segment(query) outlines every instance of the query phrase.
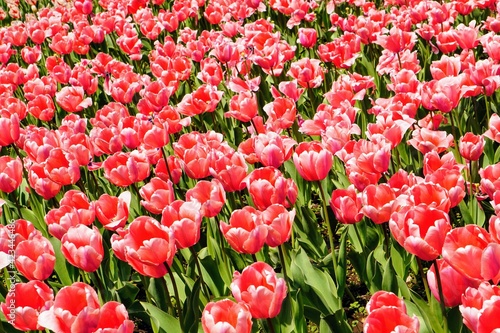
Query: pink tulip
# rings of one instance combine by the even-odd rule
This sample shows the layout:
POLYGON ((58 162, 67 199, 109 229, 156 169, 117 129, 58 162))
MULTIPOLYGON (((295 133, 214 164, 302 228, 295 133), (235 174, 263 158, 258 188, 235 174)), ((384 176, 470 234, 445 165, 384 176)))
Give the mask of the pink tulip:
POLYGON ((319 181, 326 178, 333 164, 333 156, 331 152, 323 147, 319 142, 314 141, 312 142, 303 142, 298 145, 293 156, 293 160, 299 174, 307 181, 319 181))
POLYGON ((235 303, 234 301, 227 299, 226 299, 215 302, 211 302, 206 305, 201 318, 203 330, 206 333, 250 333, 252 326, 252 317, 247 305, 243 303, 235 303))
POLYGON ((98 269, 104 257, 104 250, 102 241, 102 237, 99 231, 95 226, 91 229, 82 224, 70 228, 61 240, 61 249, 62 253, 69 263, 87 272, 93 272, 98 269))

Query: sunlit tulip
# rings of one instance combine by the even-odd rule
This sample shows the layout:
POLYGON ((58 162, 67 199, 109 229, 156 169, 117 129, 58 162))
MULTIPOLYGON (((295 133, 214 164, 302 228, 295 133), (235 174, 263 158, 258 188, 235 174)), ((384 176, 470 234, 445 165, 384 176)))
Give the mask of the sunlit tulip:
POLYGON ((289 211, 283 206, 279 204, 274 204, 269 206, 266 210, 262 212, 261 217, 263 223, 268 226, 268 233, 266 239, 266 243, 271 247, 276 247, 288 241, 291 235, 293 222, 295 217, 295 208, 289 211))
POLYGON ((103 305, 100 309, 100 318, 95 333, 133 333, 135 326, 133 321, 129 319, 128 313, 124 305, 115 301, 109 301, 103 305))
POLYGON ((115 230, 119 228, 124 227, 127 221, 129 214, 129 209, 130 201, 131 197, 130 192, 124 191, 119 197, 111 196, 107 194, 101 195, 98 200, 94 202, 95 214, 100 223, 104 226, 103 227, 109 230, 115 230))
POLYGON ((474 135, 473 133, 469 132, 460 138, 459 145, 459 149, 461 156, 470 161, 475 161, 479 159, 483 152, 485 142, 482 136, 478 135, 474 135))
POLYGON ((496 332, 500 327, 500 318, 498 314, 500 310, 500 287, 493 285, 491 285, 487 282, 483 282, 476 288, 469 287, 462 296, 462 304, 459 308, 462 315, 464 324, 474 333, 479 333, 496 332))
POLYGON ((43 330, 42 326, 38 324, 38 318, 41 313, 49 309, 52 305, 54 298, 54 292, 48 285, 38 280, 34 280, 27 283, 16 283, 12 293, 8 293, 4 303, 0 304, 2 312, 9 322, 11 322, 16 329, 24 331, 35 330, 43 330))
POLYGON ((298 33, 298 43, 304 47, 309 48, 313 47, 316 43, 317 37, 317 31, 313 28, 299 28, 298 33))
POLYGON ((234 297, 238 302, 242 302, 248 305, 253 318, 272 318, 278 315, 281 310, 282 301, 286 298, 287 289, 285 279, 277 277, 273 268, 266 263, 262 262, 256 262, 251 265, 246 267, 241 273, 237 271, 233 273, 233 279, 230 288, 234 297))
POLYGON ((224 299, 216 302, 211 302, 206 305, 203 311, 201 319, 203 330, 206 333, 250 333, 252 326, 252 316, 248 308, 248 306, 243 303, 236 303, 229 299, 224 299))
POLYGON ((55 297, 54 302, 50 309, 41 313, 38 318, 38 324, 57 333, 92 332, 96 329, 100 318, 100 307, 97 294, 91 286, 81 282, 76 282, 71 285, 61 288, 55 297))
POLYGON ((186 192, 186 201, 192 201, 197 202, 201 204, 201 214, 205 217, 213 217, 218 215, 225 203, 226 199, 225 191, 223 187, 221 182, 216 179, 210 181, 198 181, 197 184, 186 192))
POLYGON ((61 185, 66 185, 75 184, 80 178, 80 174, 79 163, 72 154, 68 154, 60 148, 55 148, 50 151, 48 158, 44 164, 45 174, 53 181, 61 185))
POLYGON ((381 184, 379 185, 368 185, 364 190, 361 196, 363 214, 373 221, 374 223, 379 224, 389 221, 390 216, 392 213, 392 205, 396 197, 394 190, 388 184, 381 184))
POLYGON ((120 152, 110 156, 103 162, 104 172, 104 176, 113 184, 117 186, 124 187, 143 180, 149 176, 150 170, 150 165, 145 155, 137 151, 133 151, 130 153, 126 153, 120 152))
POLYGON ((330 201, 330 205, 338 221, 345 224, 353 224, 359 222, 363 218, 361 198, 360 194, 357 193, 353 185, 352 185, 345 189, 337 189, 333 191, 331 197, 330 201))
POLYGON ((394 307, 400 309, 404 313, 406 313, 407 309, 404 301, 395 294, 391 292, 381 290, 374 293, 371 297, 366 306, 366 310, 368 314, 369 314, 378 309, 384 307, 394 307))
POLYGON ((176 200, 164 208, 162 213, 161 224, 170 228, 173 232, 176 243, 178 248, 181 249, 193 246, 199 241, 201 233, 200 229, 202 220, 201 207, 201 203, 194 201, 185 202, 181 200, 176 200))
POLYGON ((92 103, 92 99, 90 97, 84 98, 84 89, 81 87, 63 87, 60 91, 56 93, 56 101, 60 107, 64 110, 68 112, 79 112, 93 104, 92 103))
POLYGON ((242 253, 255 254, 262 248, 266 240, 268 233, 268 229, 261 219, 261 212, 250 206, 245 206, 247 207, 233 211, 229 220, 229 224, 222 222, 220 224, 220 230, 228 242, 235 251, 242 253))
POLYGON ((175 199, 175 195, 173 185, 171 181, 166 182, 157 177, 154 177, 145 185, 139 190, 140 195, 145 200, 141 200, 141 204, 145 209, 154 214, 161 214, 162 210, 168 205, 172 203, 175 199))
POLYGON ((15 250, 15 263, 17 270, 29 280, 44 280, 51 276, 54 269, 56 259, 54 250, 52 245, 45 237, 37 237, 32 239, 23 241, 18 244, 15 250))
POLYGON ((99 231, 95 226, 91 229, 84 225, 79 225, 74 227, 70 227, 65 235, 61 238, 61 252, 69 263, 87 272, 93 272, 98 269, 104 257, 104 250, 102 241, 102 237, 99 231))
POLYGON ((9 156, 0 156, 0 191, 7 193, 11 193, 20 186, 22 181, 23 175, 23 166, 19 157, 15 158, 15 159, 9 156))

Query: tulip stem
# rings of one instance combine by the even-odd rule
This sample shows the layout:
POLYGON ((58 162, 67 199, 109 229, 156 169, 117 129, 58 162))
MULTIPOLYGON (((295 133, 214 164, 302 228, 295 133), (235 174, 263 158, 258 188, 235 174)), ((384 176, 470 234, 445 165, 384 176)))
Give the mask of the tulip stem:
POLYGON ((200 281, 201 284, 204 292, 208 300, 209 298, 210 300, 210 294, 207 286, 204 282, 203 275, 200 263, 199 264, 199 259, 196 250, 192 247, 190 247, 190 249, 194 258, 195 264, 199 273, 200 281))
POLYGON ((108 300, 106 296, 104 287, 103 283, 98 274, 97 271, 93 271, 95 272, 92 272, 92 278, 93 276, 95 280, 99 291, 101 296, 101 301, 102 299, 103 303, 107 301, 108 300))
POLYGON ((167 268, 168 272, 170 277, 171 278, 175 296, 177 309, 179 320, 181 323, 183 322, 181 305, 178 290, 177 285, 172 271, 168 266, 167 268))
POLYGON ((284 244, 282 244, 278 246, 279 255, 282 267, 283 273, 284 278, 287 285, 288 290, 290 290, 288 284, 287 272, 286 267, 286 262, 284 254, 284 249, 283 251, 284 244))
MULTIPOLYGON (((167 305, 168 309, 166 309, 166 313, 170 313, 170 309, 172 312, 173 313, 175 313, 175 309, 171 300, 170 294, 167 286, 166 281, 164 277, 159 278, 159 279, 166 296, 167 305)), ((168 266, 167 269, 168 271, 168 266)))
POLYGON ((275 333, 275 332, 272 322, 271 318, 267 318, 267 321, 269 329, 271 333, 275 333))
POLYGON ((420 258, 416 257, 417 262, 418 264, 419 272, 421 276, 425 291, 428 304, 430 301, 430 293, 428 284, 423 268, 422 262, 420 258))
POLYGON ((258 262, 258 260, 255 254, 253 252, 251 255, 254 262, 258 262))
POLYGON ((333 280, 338 282, 336 278, 337 270, 337 259, 336 259, 334 243, 333 236, 333 232, 332 228, 330 224, 327 205, 326 201, 326 197, 320 180, 318 183, 322 200, 324 212, 324 221, 327 226, 329 240, 331 249, 333 266, 333 280))
POLYGON ((435 269, 435 273, 437 282, 440 300, 440 303, 443 317, 444 327, 444 332, 447 333, 448 331, 448 325, 447 321, 446 310, 444 302, 444 297, 441 279, 437 261, 438 260, 434 260, 433 263, 435 269))

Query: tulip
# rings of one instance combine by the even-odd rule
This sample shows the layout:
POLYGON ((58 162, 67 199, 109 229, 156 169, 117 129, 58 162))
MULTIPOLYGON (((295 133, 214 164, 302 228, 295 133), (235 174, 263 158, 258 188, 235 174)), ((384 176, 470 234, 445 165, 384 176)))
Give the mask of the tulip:
POLYGON ((93 104, 92 103, 92 98, 88 97, 84 99, 84 88, 79 86, 76 87, 72 86, 70 87, 63 87, 60 91, 55 94, 56 101, 60 107, 64 110, 68 112, 79 112, 93 104))
POLYGON ((396 197, 394 190, 388 184, 382 184, 378 185, 368 185, 364 190, 361 196, 363 214, 373 221, 374 223, 379 224, 389 221, 392 210, 392 205, 396 197))
POLYGON ((226 197, 224 189, 221 182, 216 179, 209 181, 199 181, 193 188, 189 189, 186 193, 186 201, 192 201, 197 202, 201 204, 201 212, 202 216, 207 217, 213 217, 219 214, 226 201, 226 197))
POLYGON ((499 114, 493 113, 490 118, 489 121, 489 126, 488 130, 484 133, 484 137, 485 136, 491 140, 495 141, 500 143, 500 116, 497 115, 499 114))
POLYGON ((162 225, 152 217, 140 216, 133 221, 127 229, 118 229, 116 234, 112 235, 111 240, 111 245, 114 253, 120 260, 128 262, 136 271, 143 275, 158 278, 162 277, 167 273, 167 269, 166 265, 170 266, 172 264, 176 250, 175 240, 173 232, 170 228, 162 225))
POLYGON ((236 303, 233 301, 228 299, 224 299, 216 302, 211 302, 206 305, 201 318, 203 330, 206 333, 250 333, 252 328, 252 316, 247 306, 243 303, 236 303))
POLYGON ((471 132, 467 132, 464 136, 460 138, 459 147, 459 151, 462 157, 470 161, 477 161, 483 153, 485 143, 483 136, 479 135, 475 135, 471 132))
POLYGON ((480 183, 480 187, 481 191, 487 194, 491 198, 493 198, 495 193, 500 189, 500 163, 498 163, 493 165, 489 165, 479 170, 479 174, 481 178, 480 183))
POLYGON ((268 229, 266 225, 264 225, 261 219, 261 212, 250 206, 247 206, 242 209, 238 209, 232 212, 228 225, 224 222, 220 222, 220 229, 226 239, 234 250, 240 253, 255 254, 262 248, 266 240, 268 233, 268 229))
POLYGON ((297 42, 301 45, 306 48, 311 48, 316 44, 317 36, 317 31, 313 28, 299 28, 298 33, 298 40, 297 42))
POLYGON ((68 261, 71 264, 87 272, 95 272, 99 267, 104 257, 104 250, 102 241, 102 237, 99 231, 95 226, 91 229, 81 224, 74 227, 70 227, 66 234, 61 238, 61 252, 68 261))
POLYGON ((15 250, 15 263, 17 270, 29 280, 44 280, 51 276, 55 266, 55 253, 52 245, 45 237, 37 237, 30 240, 23 241, 18 244, 15 250))
POLYGON ((145 209, 154 214, 161 214, 163 209, 168 205, 172 203, 175 199, 175 195, 173 185, 171 181, 164 182, 161 178, 155 177, 150 180, 150 182, 142 187, 139 191, 141 197, 145 200, 141 200, 141 204, 145 209))
POLYGON ((77 209, 75 207, 64 205, 57 208, 52 209, 45 215, 44 219, 48 226, 48 230, 51 235, 59 239, 61 239, 71 226, 76 226, 82 222, 80 219, 77 209))
POLYGON ((398 308, 389 306, 385 306, 371 312, 365 319, 363 333, 390 333, 394 332, 417 333, 419 332, 420 322, 415 314, 412 318, 398 308))
POLYGON ((57 333, 94 332, 97 327, 100 317, 100 307, 97 294, 93 288, 83 282, 76 282, 71 285, 61 288, 55 297, 54 302, 50 309, 41 313, 38 318, 38 324, 57 333))
POLYGON ((186 202, 180 200, 176 200, 164 208, 162 215, 161 224, 168 227, 173 231, 176 243, 178 248, 181 249, 190 247, 196 244, 199 240, 201 232, 200 228, 202 220, 201 209, 200 203, 194 201, 186 202))
POLYGON ((129 213, 129 208, 131 196, 129 191, 124 191, 119 197, 111 196, 107 194, 101 195, 99 199, 94 202, 95 212, 97 218, 104 228, 115 231, 119 228, 124 227, 128 219, 129 213))
POLYGON ((271 247, 276 247, 284 243, 290 239, 292 228, 293 223, 295 216, 295 208, 289 211, 283 206, 279 204, 270 205, 266 210, 262 212, 261 217, 263 223, 268 226, 268 233, 266 239, 266 243, 271 247))
POLYGON ((374 293, 371 297, 369 301, 366 306, 366 310, 368 314, 369 314, 376 310, 380 308, 387 307, 393 307, 397 308, 404 313, 408 312, 407 311, 406 306, 403 300, 393 293, 381 290, 374 293))
POLYGON ((9 156, 0 156, 0 190, 7 193, 11 193, 21 185, 22 180, 23 176, 22 172, 23 170, 23 166, 21 161, 19 157, 15 158, 15 159, 9 156))
POLYGON ((4 315, 15 328, 22 331, 37 330, 43 330, 44 328, 38 324, 38 318, 41 313, 49 309, 52 305, 54 298, 53 290, 47 285, 41 281, 37 280, 33 280, 26 283, 16 283, 12 293, 8 293, 4 303, 1 303, 0 307, 4 315), (8 306, 11 304, 15 304, 15 309, 14 311, 8 306))
POLYGON ((474 333, 479 333, 496 332, 500 327, 500 318, 498 314, 500 310, 500 287, 491 285, 487 282, 483 282, 476 288, 469 287, 462 296, 462 304, 459 308, 462 315, 464 324, 474 333))
POLYGON ((0 127, 3 131, 0 131, 0 147, 7 146, 13 143, 19 139, 20 133, 20 120, 18 114, 14 114, 7 116, 0 116, 0 127))
POLYGON ((409 252, 415 255, 421 259, 430 261, 436 259, 441 253, 447 232, 451 230, 451 226, 448 214, 438 209, 423 204, 416 206, 407 206, 392 214, 389 222, 389 226, 392 234, 397 241, 402 246, 409 252))
POLYGON ((117 186, 124 187, 143 180, 149 176, 150 170, 150 165, 145 154, 135 150, 129 153, 118 152, 108 157, 103 163, 104 171, 104 176, 113 184, 117 186))
POLYGON ((61 185, 68 185, 75 184, 80 178, 80 174, 79 163, 72 154, 68 154, 60 148, 55 148, 50 151, 48 158, 44 164, 45 174, 53 181, 61 185))
POLYGON ((245 268, 240 274, 238 271, 234 272, 232 281, 230 288, 234 297, 237 302, 243 302, 248 305, 253 318, 261 319, 264 318, 272 318, 278 315, 281 309, 282 302, 286 297, 287 288, 284 278, 277 278, 276 274, 272 267, 263 262, 257 262, 245 268))
MULTIPOLYGON (((468 287, 478 288, 479 280, 473 280, 458 272, 443 259, 436 259, 439 271, 444 301, 445 307, 454 307, 460 305, 462 302, 462 296, 468 287)), ((427 279, 429 287, 434 297, 440 302, 440 299, 437 278, 435 272, 435 265, 432 265, 427 274, 427 279)))
POLYGON ((337 189, 333 191, 331 197, 330 201, 330 205, 338 221, 345 224, 353 224, 359 222, 363 218, 361 199, 360 195, 356 193, 356 191, 353 184, 346 189, 337 189))
POLYGON ((90 203, 88 198, 85 193, 78 190, 70 190, 65 193, 63 197, 60 201, 60 206, 68 205, 74 207, 77 211, 78 216, 82 224, 89 225, 94 222, 95 216, 95 212, 94 205, 90 203))
POLYGON ((94 333, 133 333, 135 328, 134 322, 130 320, 126 309, 124 305, 115 301, 111 301, 104 304, 100 309, 100 318, 98 323, 97 328, 94 333))

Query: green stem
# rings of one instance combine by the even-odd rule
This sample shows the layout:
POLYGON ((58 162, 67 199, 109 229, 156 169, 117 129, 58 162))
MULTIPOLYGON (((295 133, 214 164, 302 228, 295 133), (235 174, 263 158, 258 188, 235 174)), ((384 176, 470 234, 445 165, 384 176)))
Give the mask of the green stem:
POLYGON ((172 270, 168 267, 166 266, 167 269, 170 277, 171 278, 175 296, 177 309, 179 320, 181 323, 183 322, 183 318, 182 311, 179 294, 176 282, 172 270))
POLYGON ((267 321, 269 329, 271 333, 275 333, 275 332, 272 322, 271 318, 267 318, 267 321))
POLYGON ((446 308, 444 302, 444 297, 441 279, 440 276, 440 272, 439 272, 437 260, 434 260, 433 262, 435 270, 435 272, 438 288, 440 300, 440 302, 443 318, 444 333, 448 333, 448 326, 446 314, 446 308))
MULTIPOLYGON (((172 303, 172 302, 169 291, 167 286, 166 281, 164 277, 159 278, 159 279, 163 289, 164 289, 166 296, 166 298, 168 309, 164 309, 167 310, 164 312, 169 313, 175 313, 175 309, 172 303)), ((168 269, 170 273, 170 271, 167 266, 167 271, 168 269)))
POLYGON ((104 285, 97 272, 98 271, 94 271, 93 273, 92 271, 92 276, 95 280, 102 300, 104 302, 108 301, 105 291, 104 285))
POLYGON ((416 257, 417 262, 418 264, 419 272, 421 276, 425 291, 428 304, 430 301, 430 292, 428 284, 423 268, 422 262, 420 258, 416 257))
POLYGON ((204 292, 208 300, 210 297, 210 293, 206 284, 204 283, 202 270, 200 265, 199 260, 197 253, 193 247, 190 247, 190 249, 194 258, 195 264, 199 273, 200 281, 201 284, 204 292))
POLYGON ((330 224, 327 205, 324 190, 321 184, 321 181, 318 181, 318 183, 322 200, 324 212, 324 222, 325 222, 327 226, 330 245, 332 255, 333 269, 333 277, 334 281, 338 282, 336 278, 337 272, 337 261, 335 253, 335 249, 334 245, 333 234, 332 226, 330 224))
POLYGON ((284 253, 284 244, 281 244, 278 248, 280 260, 282 266, 283 274, 285 281, 287 285, 288 290, 290 290, 288 283, 287 273, 286 264, 286 259, 284 253))

